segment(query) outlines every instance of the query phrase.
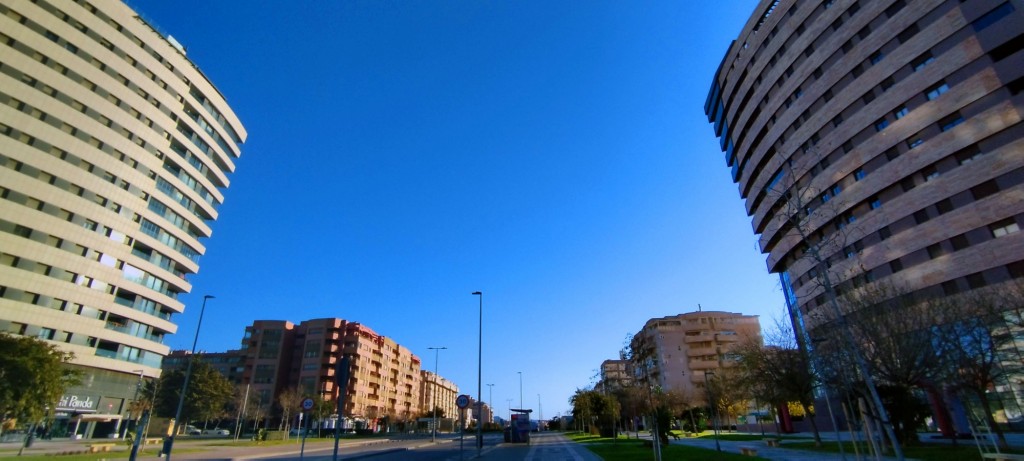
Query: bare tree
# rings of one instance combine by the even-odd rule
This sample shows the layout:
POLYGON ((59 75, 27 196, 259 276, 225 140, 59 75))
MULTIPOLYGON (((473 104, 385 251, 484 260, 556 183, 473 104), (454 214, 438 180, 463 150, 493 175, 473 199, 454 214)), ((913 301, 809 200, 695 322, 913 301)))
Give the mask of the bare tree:
POLYGON ((917 390, 933 389, 943 378, 945 368, 942 364, 944 356, 943 343, 939 340, 935 327, 939 324, 958 318, 959 314, 940 299, 918 299, 902 290, 881 281, 843 294, 843 301, 850 309, 848 325, 856 343, 864 348, 871 374, 876 378, 892 413, 892 421, 899 439, 902 443, 918 443, 917 431, 929 409, 917 390))
POLYGON ((298 409, 302 399, 302 396, 297 389, 291 387, 284 390, 278 395, 277 402, 281 411, 282 419, 280 428, 285 431, 289 431, 291 426, 291 419, 293 412, 298 409))
MULTIPOLYGON (((764 246, 793 245, 793 251, 785 257, 793 258, 788 268, 798 268, 807 274, 803 296, 821 300, 814 312, 818 316, 809 319, 815 327, 831 321, 844 344, 884 430, 898 460, 905 459, 893 425, 881 399, 869 366, 859 345, 851 333, 847 316, 851 312, 840 304, 837 283, 843 280, 858 280, 853 276, 857 268, 843 256, 851 252, 847 248, 847 236, 856 232, 852 227, 856 219, 847 205, 837 197, 840 191, 836 189, 821 190, 811 184, 816 175, 807 174, 811 168, 805 165, 795 168, 784 168, 766 187, 766 199, 772 204, 773 218, 766 226, 768 235, 777 235, 773 243, 769 242, 764 246)), ((793 325, 801 352, 808 350, 807 340, 799 326, 793 325)), ((810 155, 805 158, 813 159, 819 155, 810 155)))
POLYGON ((1024 290, 1018 290, 1019 285, 1010 284, 1002 290, 975 290, 956 298, 946 300, 960 315, 943 325, 939 330, 942 334, 949 381, 959 390, 976 399, 981 408, 981 416, 990 429, 996 433, 998 446, 1005 451, 1008 447, 1002 428, 995 422, 993 406, 989 392, 998 382, 1014 377, 1019 377, 1024 370, 1017 347, 1016 335, 1020 333, 1019 326, 1012 323, 1024 309, 1024 290))

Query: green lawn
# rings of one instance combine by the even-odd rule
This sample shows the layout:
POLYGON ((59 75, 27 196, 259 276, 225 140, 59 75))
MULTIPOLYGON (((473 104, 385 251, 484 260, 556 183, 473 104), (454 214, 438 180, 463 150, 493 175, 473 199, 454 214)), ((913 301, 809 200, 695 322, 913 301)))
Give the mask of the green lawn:
MULTIPOLYGON (((581 444, 604 459, 611 461, 647 461, 651 459, 652 447, 644 445, 642 440, 621 438, 614 439, 576 432, 577 433, 566 433, 567 437, 581 444)), ((663 459, 685 459, 689 461, 740 460, 756 460, 765 458, 744 456, 730 453, 721 453, 713 450, 677 445, 670 445, 662 449, 663 459)))
MULTIPOLYGON (((903 447, 904 455, 909 458, 933 461, 981 461, 982 459, 976 446, 969 442, 962 442, 958 446, 930 444, 903 447)), ((833 441, 824 443, 822 447, 815 447, 813 442, 798 442, 786 443, 784 438, 783 448, 789 448, 820 452, 839 453, 838 444, 833 441)), ((847 455, 853 456, 854 448, 852 442, 844 442, 843 446, 847 455)), ((866 446, 862 443, 857 446, 863 455, 866 446)), ((1011 453, 1022 453, 1018 450, 1012 450, 1011 453)))

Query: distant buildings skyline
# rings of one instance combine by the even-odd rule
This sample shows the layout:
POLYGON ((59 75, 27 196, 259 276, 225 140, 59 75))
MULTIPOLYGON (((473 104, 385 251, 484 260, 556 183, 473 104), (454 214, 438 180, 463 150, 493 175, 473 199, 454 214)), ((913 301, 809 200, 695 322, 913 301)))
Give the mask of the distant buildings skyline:
POLYGON ((162 359, 170 352, 164 340, 178 330, 174 317, 186 308, 179 297, 193 288, 187 278, 197 272, 227 187, 247 132, 219 91, 187 56, 184 48, 172 38, 161 34, 123 2, 50 1, 0 2, 0 199, 0 331, 42 339, 75 356, 70 366, 83 372, 81 384, 69 387, 63 400, 88 403, 56 409, 55 437, 75 429, 87 437, 104 437, 119 430, 140 380, 159 376, 162 359))
MULTIPOLYGON (((439 408, 444 418, 457 418, 460 412, 456 405, 459 388, 453 381, 421 368, 421 359, 392 338, 379 334, 363 324, 338 318, 306 319, 298 323, 282 320, 256 320, 241 333, 241 349, 221 352, 197 352, 196 358, 207 362, 234 384, 248 386, 251 394, 261 405, 273 407, 284 390, 294 390, 304 397, 319 398, 335 401, 343 390, 334 384, 338 363, 345 355, 350 358, 351 370, 348 386, 344 391, 344 416, 376 428, 376 420, 408 421, 416 417, 430 417, 435 406, 439 408)), ((191 355, 188 351, 174 351, 166 362, 165 369, 182 368, 191 355)), ((484 417, 493 418, 492 409, 484 402, 484 417)), ((467 422, 476 416, 466 411, 467 422)))

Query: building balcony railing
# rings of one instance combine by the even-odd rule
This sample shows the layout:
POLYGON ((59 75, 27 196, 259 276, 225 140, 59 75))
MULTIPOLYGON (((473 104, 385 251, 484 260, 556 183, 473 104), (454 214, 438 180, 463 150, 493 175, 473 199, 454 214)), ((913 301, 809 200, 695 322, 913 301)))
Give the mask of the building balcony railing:
POLYGON ((684 341, 687 343, 702 342, 709 341, 713 341, 715 335, 708 333, 701 333, 703 334, 692 335, 688 335, 684 336, 684 341))

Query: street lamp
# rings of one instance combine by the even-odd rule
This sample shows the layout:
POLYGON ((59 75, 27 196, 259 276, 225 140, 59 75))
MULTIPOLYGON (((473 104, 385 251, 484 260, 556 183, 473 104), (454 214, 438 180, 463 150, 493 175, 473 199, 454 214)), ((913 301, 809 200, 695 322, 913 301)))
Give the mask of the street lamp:
POLYGON ((520 374, 519 375, 519 383, 520 403, 520 409, 524 409, 523 401, 522 380, 522 372, 520 371, 516 373, 520 374))
POLYGON ((180 427, 180 419, 187 390, 193 365, 196 348, 207 301, 216 297, 210 295, 204 295, 191 353, 189 357, 185 376, 175 416, 174 425, 172 433, 167 439, 165 443, 164 452, 166 456, 165 461, 171 461, 171 453, 175 439, 180 427))
MULTIPOLYGON (((478 348, 478 392, 477 396, 478 416, 482 416, 481 398, 482 396, 482 291, 476 291, 471 294, 479 297, 479 325, 478 348)), ((481 421, 478 420, 477 429, 477 457, 481 457, 482 443, 482 426, 481 421)))
POLYGON ((709 375, 714 377, 714 372, 709 370, 704 372, 704 377, 708 399, 712 414, 713 433, 717 451, 721 452, 721 449, 718 437, 717 416, 716 404, 715 404, 709 383, 709 375))
POLYGON ((432 405, 433 409, 432 424, 432 442, 436 442, 437 422, 437 417, 436 413, 437 408, 436 404, 438 388, 437 380, 438 374, 438 356, 440 350, 446 350, 448 347, 428 347, 428 350, 435 350, 435 362, 434 385, 432 392, 432 405))
POLYGON ((488 387, 489 385, 489 397, 488 404, 490 408, 491 414, 491 420, 492 424, 494 422, 493 417, 494 413, 493 400, 493 388, 494 384, 487 384, 488 387))

